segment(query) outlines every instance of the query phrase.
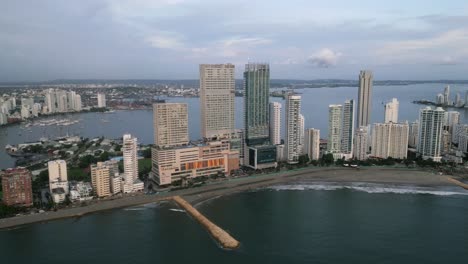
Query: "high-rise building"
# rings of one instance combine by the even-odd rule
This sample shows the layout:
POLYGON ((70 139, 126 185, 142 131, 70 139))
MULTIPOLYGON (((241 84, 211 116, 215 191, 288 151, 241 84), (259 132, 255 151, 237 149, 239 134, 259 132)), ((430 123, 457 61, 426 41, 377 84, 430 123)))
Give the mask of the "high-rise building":
POLYGON ((153 120, 155 137, 154 138, 155 145, 161 148, 169 147, 186 145, 189 143, 188 126, 188 117, 187 104, 183 103, 157 103, 153 105, 153 120))
POLYGON ((361 126, 363 127, 359 127, 356 131, 355 140, 354 146, 353 157, 358 160, 366 160, 368 157, 367 153, 368 151, 368 138, 369 140, 368 127, 366 126, 361 126))
POLYGON ((444 130, 448 131, 451 134, 453 134, 454 127, 458 124, 459 124, 460 118, 460 113, 457 111, 446 111, 444 115, 444 130))
POLYGON ((419 129, 419 120, 415 120, 417 121, 411 123, 409 126, 409 136, 408 143, 409 147, 416 148, 418 143, 419 129))
POLYGON ((460 93, 457 93, 455 97, 455 100, 454 105, 458 107, 464 106, 463 105, 463 104, 460 93))
POLYGON ((427 107, 420 110, 420 122, 417 148, 418 152, 422 155, 423 159, 431 159, 439 163, 441 159, 441 147, 442 135, 444 120, 444 114, 445 112, 442 108, 438 107, 435 109, 431 109, 431 107, 427 107))
POLYGON ((346 100, 343 106, 343 117, 342 115, 343 120, 341 136, 341 152, 344 154, 352 154, 354 139, 353 141, 354 135, 354 100, 346 100))
POLYGON ((21 167, 16 168, 7 169, 4 171, 0 171, 0 173, 2 184, 3 198, 3 203, 8 206, 33 206, 32 183, 32 176, 29 170, 21 167))
POLYGON ((464 153, 468 153, 468 127, 467 125, 467 129, 460 134, 458 142, 458 150, 464 153))
POLYGON ((301 152, 301 131, 300 133, 301 127, 300 113, 301 105, 301 96, 292 94, 288 94, 286 100, 286 155, 286 159, 287 163, 291 164, 298 163, 301 152))
POLYGON ((468 108, 468 91, 466 91, 465 94, 464 107, 467 108, 468 108))
POLYGON ((276 147, 271 142, 269 134, 269 98, 270 76, 269 64, 247 64, 243 75, 244 77, 244 135, 246 147, 245 160, 244 165, 257 169, 272 167, 276 167, 276 147))
POLYGON ((98 108, 105 108, 106 106, 106 95, 103 93, 99 93, 98 92, 97 97, 98 108))
POLYGON ((82 110, 82 106, 81 95, 77 94, 76 93, 74 107, 75 107, 74 110, 76 111, 80 111, 82 110))
POLYGON ((306 140, 305 144, 306 152, 310 160, 318 160, 320 157, 320 130, 312 128, 308 129, 307 128, 306 140))
POLYGON ((105 162, 99 162, 90 166, 91 171, 91 175, 92 185, 95 195, 100 198, 112 195, 111 186, 112 182, 116 173, 118 173, 118 163, 114 161, 109 161, 105 162))
POLYGON ((341 153, 341 143, 342 123, 343 125, 342 119, 343 105, 329 105, 329 111, 328 134, 328 138, 327 151, 330 153, 341 153))
POLYGON ((271 143, 275 145, 281 144, 281 135, 280 137, 281 131, 281 110, 282 106, 281 103, 277 102, 272 102, 271 101, 269 110, 270 118, 270 133, 271 143))
POLYGON ((464 134, 468 134, 468 124, 456 124, 454 127, 452 137, 452 142, 456 144, 460 144, 460 137, 464 135, 464 134))
POLYGON ((444 95, 440 93, 438 95, 437 93, 436 100, 436 104, 440 105, 444 105, 444 95))
POLYGON ((361 71, 359 77, 358 101, 358 108, 357 127, 366 126, 370 125, 370 114, 372 107, 372 97, 373 79, 373 75, 371 71, 361 71))
POLYGON ((441 152, 443 154, 448 154, 451 148, 451 143, 452 137, 449 131, 444 130, 442 133, 441 152))
POLYGON ((303 115, 301 114, 300 113, 299 120, 299 141, 300 145, 299 149, 302 155, 304 153, 305 137, 305 119, 303 115))
POLYGON ((55 203, 60 203, 65 201, 66 197, 69 193, 69 187, 68 178, 67 165, 65 160, 54 160, 48 162, 49 186, 50 192, 55 203))
POLYGON ((202 137, 208 140, 229 138, 235 127, 234 120, 235 77, 234 73, 235 69, 233 64, 200 64, 200 91, 201 113, 201 119, 202 137))
POLYGON ((444 95, 443 93, 444 99, 444 104, 447 105, 451 105, 450 96, 450 87, 451 86, 447 85, 444 90, 444 95))
POLYGON ((389 123, 377 123, 373 125, 372 134, 371 157, 386 158, 391 157, 397 159, 406 159, 407 155, 408 145, 408 141, 409 127, 407 123, 400 124, 391 122, 389 123))
POLYGON ((387 123, 391 122, 393 123, 397 123, 398 121, 399 102, 398 101, 396 98, 393 98, 392 101, 389 102, 385 104, 385 115, 384 122, 387 123))
POLYGON ((125 182, 123 188, 124 193, 132 192, 137 190, 135 184, 139 184, 138 173, 137 144, 137 138, 133 137, 129 134, 125 134, 123 137, 123 144, 122 149, 123 155, 124 177, 125 182))

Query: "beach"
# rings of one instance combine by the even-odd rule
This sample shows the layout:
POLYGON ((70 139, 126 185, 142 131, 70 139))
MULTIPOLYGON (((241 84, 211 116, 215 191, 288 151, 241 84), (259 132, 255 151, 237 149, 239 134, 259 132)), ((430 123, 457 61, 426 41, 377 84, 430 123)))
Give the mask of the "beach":
POLYGON ((55 212, 47 212, 39 214, 25 215, 10 218, 0 219, 0 229, 11 228, 28 224, 46 222, 63 218, 80 217, 91 213, 119 208, 135 206, 163 201, 173 196, 177 195, 181 196, 193 205, 216 197, 234 193, 262 188, 275 185, 298 182, 355 183, 373 183, 399 185, 405 186, 409 185, 413 186, 432 187, 457 186, 452 182, 448 181, 446 176, 434 174, 433 172, 414 169, 373 167, 355 169, 351 168, 323 167, 309 167, 299 170, 283 171, 278 173, 268 174, 261 174, 247 177, 237 178, 228 178, 227 180, 210 183, 200 187, 160 193, 151 195, 140 194, 112 200, 106 200, 86 206, 62 209, 55 212))

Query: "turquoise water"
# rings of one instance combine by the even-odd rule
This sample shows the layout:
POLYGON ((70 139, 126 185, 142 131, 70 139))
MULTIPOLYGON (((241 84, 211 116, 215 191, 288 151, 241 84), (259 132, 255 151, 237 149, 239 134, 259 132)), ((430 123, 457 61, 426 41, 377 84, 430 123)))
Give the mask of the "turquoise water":
POLYGON ((173 211, 176 207, 169 203, 103 212, 76 219, 68 219, 42 224, 37 224, 6 231, 0 231, 0 243, 2 263, 200 263, 341 263, 465 263, 468 258, 468 194, 458 189, 448 190, 437 190, 409 187, 398 190, 387 186, 369 185, 346 188, 316 185, 310 186, 296 185, 278 187, 231 195, 207 201, 198 206, 199 210, 216 223, 227 230, 242 243, 241 249, 231 251, 222 250, 197 223, 183 212, 173 211))

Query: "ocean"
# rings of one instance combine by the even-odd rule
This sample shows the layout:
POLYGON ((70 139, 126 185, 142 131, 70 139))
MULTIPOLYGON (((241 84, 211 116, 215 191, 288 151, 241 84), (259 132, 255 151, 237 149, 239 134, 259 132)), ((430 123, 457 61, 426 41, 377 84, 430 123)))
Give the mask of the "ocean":
POLYGON ((283 263, 465 263, 468 256, 468 195, 457 189, 444 189, 424 187, 383 185, 375 184, 293 183, 219 197, 203 202, 196 207, 214 222, 225 229, 242 243, 238 250, 223 250, 196 221, 169 202, 97 213, 79 218, 61 220, 0 231, 0 247, 2 251, 2 263, 131 263, 283 263))

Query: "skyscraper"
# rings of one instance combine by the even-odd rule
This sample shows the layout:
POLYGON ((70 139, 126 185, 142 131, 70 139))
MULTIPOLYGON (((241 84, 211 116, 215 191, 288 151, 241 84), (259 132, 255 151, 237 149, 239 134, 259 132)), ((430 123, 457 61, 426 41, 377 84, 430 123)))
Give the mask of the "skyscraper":
POLYGON ((300 109, 301 107, 301 96, 298 95, 288 94, 286 100, 286 161, 290 164, 298 163, 301 152, 301 131, 300 133, 301 127, 300 109))
POLYGON ((300 150, 301 154, 302 154, 304 150, 303 150, 305 142, 305 119, 303 115, 301 113, 299 116, 299 138, 300 150))
POLYGON ((104 162, 99 162, 90 166, 92 186, 96 197, 105 197, 111 195, 111 181, 113 178, 114 167, 109 164, 110 163, 104 162))
POLYGON ((221 139, 230 137, 231 134, 235 128, 234 120, 235 76, 235 68, 233 64, 200 64, 200 91, 201 113, 201 119, 202 137, 206 139, 221 139))
POLYGON ((373 125, 372 134, 372 143, 371 156, 381 158, 386 158, 391 157, 397 159, 404 159, 407 157, 408 141, 408 135, 409 127, 407 123, 400 124, 389 122, 391 123, 377 123, 373 125))
POLYGON ((137 138, 133 137, 129 134, 123 134, 123 144, 122 148, 123 156, 124 178, 125 181, 124 192, 132 192, 134 188, 133 187, 134 183, 138 178, 138 170, 137 147, 137 138))
POLYGON ((419 120, 415 120, 417 121, 411 123, 409 126, 409 134, 408 145, 413 148, 416 148, 418 143, 419 129, 419 120))
POLYGON ((307 130, 305 144, 306 151, 305 151, 308 156, 310 160, 318 160, 320 157, 320 130, 312 128, 308 129, 307 130))
POLYGON ((330 153, 341 153, 341 141, 342 123, 343 125, 342 119, 342 115, 343 105, 329 105, 329 111, 328 134, 328 138, 327 151, 330 153))
POLYGON ((443 93, 444 99, 444 104, 447 105, 451 105, 450 96, 450 87, 451 86, 447 85, 444 90, 444 95, 443 93))
POLYGON ((97 96, 98 108, 105 108, 106 106, 106 97, 104 93, 98 93, 97 96))
POLYGON ((355 137, 354 149, 353 153, 353 157, 357 159, 358 160, 367 160, 368 142, 369 137, 368 132, 368 127, 366 126, 362 126, 357 129, 355 137))
POLYGON ((281 136, 280 138, 281 130, 281 109, 282 107, 281 103, 277 102, 271 102, 269 107, 270 123, 270 133, 271 143, 275 145, 281 144, 281 136))
POLYGON ((246 148, 245 147, 246 154, 244 155, 246 160, 243 164, 256 169, 261 168, 276 167, 276 146, 272 145, 269 134, 269 98, 270 76, 269 64, 247 64, 244 73, 244 132, 246 148))
POLYGON ((153 105, 153 120, 155 137, 154 138, 155 145, 162 148, 167 147, 186 145, 189 143, 188 126, 188 119, 187 104, 183 103, 157 103, 153 105))
POLYGON ((353 141, 354 135, 354 100, 346 100, 343 106, 343 120, 341 138, 341 152, 345 154, 352 154, 354 139, 353 141))
POLYGON ((457 111, 446 111, 444 115, 444 130, 448 131, 452 136, 454 132, 454 130, 453 132, 455 126, 458 124, 459 124, 460 117, 460 113, 457 111))
POLYGON ((466 91, 465 94, 464 107, 467 108, 468 108, 468 91, 466 91))
POLYGON ((442 108, 438 107, 435 110, 430 107, 425 108, 420 110, 420 123, 418 139, 418 144, 417 149, 424 159, 431 159, 439 163, 441 159, 441 147, 442 135, 444 120, 444 114, 445 112, 442 108))
POLYGON ((393 122, 391 123, 396 123, 398 122, 399 104, 398 100, 395 98, 393 98, 392 101, 389 102, 385 104, 385 115, 384 122, 386 123, 393 122))
POLYGON ((373 75, 371 71, 361 71, 359 77, 358 101, 358 108, 357 127, 366 126, 370 125, 370 114, 372 107, 372 95, 373 79, 373 75))

